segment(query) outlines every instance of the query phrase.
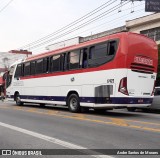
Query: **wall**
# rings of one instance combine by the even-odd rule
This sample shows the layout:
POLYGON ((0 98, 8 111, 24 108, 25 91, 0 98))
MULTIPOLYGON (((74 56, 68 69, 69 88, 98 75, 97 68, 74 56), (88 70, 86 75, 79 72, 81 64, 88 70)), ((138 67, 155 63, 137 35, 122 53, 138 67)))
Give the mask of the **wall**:
POLYGON ((139 18, 133 20, 127 21, 126 22, 126 27, 128 30, 129 31, 137 33, 140 33, 140 31, 145 30, 147 30, 153 28, 160 27, 160 13, 155 13, 157 14, 153 14, 139 18))

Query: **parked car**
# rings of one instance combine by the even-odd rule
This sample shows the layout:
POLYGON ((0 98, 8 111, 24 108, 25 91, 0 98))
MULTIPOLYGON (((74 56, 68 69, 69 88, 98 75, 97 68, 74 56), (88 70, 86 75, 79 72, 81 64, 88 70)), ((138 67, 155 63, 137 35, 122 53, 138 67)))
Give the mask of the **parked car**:
POLYGON ((144 110, 148 109, 153 110, 160 110, 160 87, 155 87, 154 96, 153 101, 151 105, 151 106, 146 107, 142 107, 138 108, 140 107, 136 108, 136 107, 131 108, 127 108, 129 112, 130 110, 132 112, 136 110, 136 109, 140 109, 144 110))
POLYGON ((154 98, 152 104, 149 108, 152 109, 160 109, 160 87, 155 87, 154 98))

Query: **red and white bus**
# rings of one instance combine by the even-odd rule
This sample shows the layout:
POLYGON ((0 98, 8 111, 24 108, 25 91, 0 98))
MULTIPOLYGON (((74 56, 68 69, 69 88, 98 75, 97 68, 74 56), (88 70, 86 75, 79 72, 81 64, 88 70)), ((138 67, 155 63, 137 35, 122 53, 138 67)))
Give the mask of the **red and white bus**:
POLYGON ((153 92, 157 73, 158 55, 157 45, 154 41, 142 35, 126 32, 119 33, 114 34, 75 45, 53 51, 30 57, 25 60, 18 62, 11 66, 10 71, 8 76, 9 80, 7 84, 7 97, 12 100, 16 101, 17 105, 21 105, 24 103, 37 103, 41 105, 50 104, 68 105, 70 112, 79 112, 83 108, 103 109, 120 108, 126 108, 130 109, 136 107, 148 106, 151 105, 153 98, 153 92))

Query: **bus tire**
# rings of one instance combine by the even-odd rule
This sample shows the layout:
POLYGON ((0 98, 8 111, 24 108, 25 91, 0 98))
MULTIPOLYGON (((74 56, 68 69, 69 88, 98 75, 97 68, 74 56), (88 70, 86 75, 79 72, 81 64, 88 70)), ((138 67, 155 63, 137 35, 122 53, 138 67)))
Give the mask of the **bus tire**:
POLYGON ((126 109, 130 112, 135 112, 136 108, 132 107, 129 107, 126 109))
POLYGON ((21 106, 23 105, 23 102, 21 102, 20 95, 18 94, 16 94, 15 101, 16 101, 16 105, 21 106))
POLYGON ((67 100, 67 103, 69 110, 70 111, 74 113, 80 112, 81 109, 80 106, 79 96, 76 94, 73 94, 69 95, 69 96, 67 100))

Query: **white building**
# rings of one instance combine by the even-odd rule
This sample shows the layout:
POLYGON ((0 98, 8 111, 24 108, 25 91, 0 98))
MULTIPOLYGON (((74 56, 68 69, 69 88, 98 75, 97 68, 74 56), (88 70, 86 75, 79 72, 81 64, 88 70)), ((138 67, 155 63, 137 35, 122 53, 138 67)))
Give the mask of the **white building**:
POLYGON ((128 31, 138 33, 143 34, 149 37, 150 38, 151 38, 157 42, 157 44, 160 44, 160 13, 154 13, 156 14, 152 14, 147 16, 142 17, 132 20, 126 21, 126 27, 128 31))
POLYGON ((30 55, 32 55, 32 52, 29 52, 25 50, 19 50, 21 51, 14 50, 12 50, 8 52, 0 52, 0 95, 2 91, 3 93, 4 91, 4 86, 5 88, 4 83, 3 76, 4 72, 8 69, 10 65, 14 63, 16 61, 20 59, 23 59, 29 56, 30 55))
POLYGON ((20 59, 23 59, 29 56, 30 55, 32 55, 32 52, 25 51, 23 50, 20 51, 14 50, 7 52, 0 52, 0 73, 5 71, 11 64, 20 59))
POLYGON ((60 49, 66 47, 73 46, 71 45, 76 45, 80 43, 81 38, 84 38, 82 37, 76 37, 74 38, 73 38, 63 41, 52 44, 46 47, 46 49, 50 51, 53 50, 60 49))

